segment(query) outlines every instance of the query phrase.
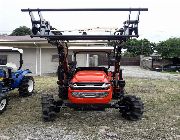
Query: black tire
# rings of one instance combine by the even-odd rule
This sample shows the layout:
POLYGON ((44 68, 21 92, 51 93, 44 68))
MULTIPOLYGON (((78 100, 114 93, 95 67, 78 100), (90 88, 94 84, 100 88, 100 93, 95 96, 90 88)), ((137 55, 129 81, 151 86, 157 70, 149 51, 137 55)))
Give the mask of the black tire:
POLYGON ((42 117, 45 122, 52 121, 54 121, 56 117, 56 111, 54 101, 55 103, 53 96, 54 95, 50 95, 46 94, 48 95, 42 95, 41 101, 42 105, 42 117))
POLYGON ((34 84, 35 84, 34 80, 32 76, 24 76, 21 82, 19 89, 19 96, 24 97, 26 97, 31 96, 34 91, 34 84))
POLYGON ((125 97, 121 100, 120 105, 125 106, 125 108, 120 109, 121 114, 122 112, 122 117, 128 120, 135 121, 140 120, 142 117, 144 110, 144 105, 140 98, 135 97, 137 96, 128 95, 127 96, 123 96, 125 97))
POLYGON ((60 100, 55 102, 54 105, 55 103, 55 112, 58 113, 59 113, 61 108, 62 108, 63 102, 64 101, 60 99, 60 100))
POLYGON ((0 95, 0 114, 2 114, 6 109, 8 104, 8 100, 7 96, 3 95, 0 95))

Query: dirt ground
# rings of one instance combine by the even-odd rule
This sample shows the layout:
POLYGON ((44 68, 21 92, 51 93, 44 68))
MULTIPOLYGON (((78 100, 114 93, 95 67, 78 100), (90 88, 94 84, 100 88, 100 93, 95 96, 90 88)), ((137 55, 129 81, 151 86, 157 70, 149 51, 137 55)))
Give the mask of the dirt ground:
POLYGON ((122 118, 117 109, 108 109, 104 112, 92 111, 88 112, 76 111, 66 108, 59 113, 55 121, 46 123, 42 121, 41 114, 41 93, 50 93, 54 94, 57 93, 56 77, 35 77, 36 85, 36 93, 32 97, 24 98, 20 98, 18 95, 18 91, 14 91, 9 95, 10 101, 6 112, 3 113, 0 117, 0 140, 12 140, 16 139, 21 140, 56 140, 60 139, 69 140, 102 140, 140 140, 160 140, 164 139, 171 140, 180 140, 180 81, 176 79, 158 79, 130 77, 125 76, 126 82, 126 90, 127 94, 137 95, 137 96, 141 97, 145 105, 145 112, 141 121, 128 121, 122 118))

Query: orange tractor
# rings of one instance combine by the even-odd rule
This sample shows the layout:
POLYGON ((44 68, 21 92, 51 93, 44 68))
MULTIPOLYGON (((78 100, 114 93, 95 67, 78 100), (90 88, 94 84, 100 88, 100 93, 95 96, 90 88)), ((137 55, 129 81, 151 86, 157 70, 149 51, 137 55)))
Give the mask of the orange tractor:
MULTIPOLYGON (((125 85, 125 81, 122 75, 122 70, 120 69, 121 51, 125 42, 129 39, 134 37, 138 37, 138 29, 139 17, 140 11, 147 11, 147 8, 90 8, 86 9, 22 9, 23 12, 28 12, 31 18, 32 26, 32 37, 37 37, 46 38, 48 42, 57 47, 58 52, 59 56, 58 77, 57 83, 59 88, 58 98, 54 98, 53 95, 42 95, 42 116, 45 121, 52 121, 55 119, 56 113, 60 112, 61 108, 68 107, 73 108, 76 110, 104 110, 107 108, 114 108, 119 110, 123 117, 129 120, 137 120, 141 119, 143 114, 144 108, 143 103, 140 98, 133 95, 125 95, 124 89, 125 85), (129 14, 129 19, 122 24, 124 24, 123 28, 117 29, 113 35, 90 35, 84 34, 66 35, 52 27, 49 22, 44 19, 41 13, 43 11, 97 11, 95 12, 102 11, 129 11, 130 13, 137 10, 138 15, 136 20, 131 20, 129 14), (76 67, 76 58, 73 63, 68 63, 67 57, 68 53, 68 42, 73 40, 103 40, 111 42, 113 45, 113 49, 112 53, 113 57, 113 62, 111 59, 111 64, 112 62, 115 70, 111 71, 106 67, 76 67), (37 12, 39 16, 40 20, 35 20, 33 12, 37 12)), ((105 52, 108 56, 112 55, 108 52, 105 52)))

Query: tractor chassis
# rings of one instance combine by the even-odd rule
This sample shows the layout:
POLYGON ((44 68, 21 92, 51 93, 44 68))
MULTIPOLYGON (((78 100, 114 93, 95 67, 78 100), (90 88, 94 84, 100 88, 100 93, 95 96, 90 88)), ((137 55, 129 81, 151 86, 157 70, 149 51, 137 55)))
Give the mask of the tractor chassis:
POLYGON ((67 108, 67 107, 76 109, 77 111, 78 109, 81 110, 96 111, 98 110, 99 111, 104 111, 104 109, 108 108, 121 109, 119 110, 124 109, 127 107, 123 105, 120 105, 120 102, 116 102, 116 103, 101 104, 77 104, 69 103, 65 103, 61 106, 58 107, 63 108, 67 108))

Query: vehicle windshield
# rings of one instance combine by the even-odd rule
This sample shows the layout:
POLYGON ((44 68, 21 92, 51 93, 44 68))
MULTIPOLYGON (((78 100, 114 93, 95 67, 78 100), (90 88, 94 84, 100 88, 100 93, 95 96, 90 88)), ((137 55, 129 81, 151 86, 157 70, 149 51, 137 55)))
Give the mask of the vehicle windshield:
POLYGON ((87 52, 89 53, 85 52, 78 52, 80 53, 76 53, 75 59, 77 63, 76 67, 107 67, 107 69, 109 64, 108 60, 109 62, 109 57, 108 53, 104 52, 87 52))

